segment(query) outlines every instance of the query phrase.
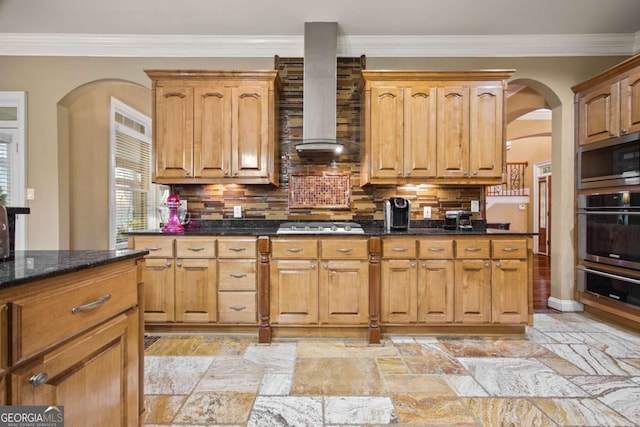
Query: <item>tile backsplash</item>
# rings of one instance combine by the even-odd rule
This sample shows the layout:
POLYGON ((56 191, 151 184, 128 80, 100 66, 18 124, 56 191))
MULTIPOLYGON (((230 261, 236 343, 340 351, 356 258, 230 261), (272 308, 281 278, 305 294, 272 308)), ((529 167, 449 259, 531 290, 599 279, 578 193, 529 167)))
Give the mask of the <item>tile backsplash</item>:
POLYGON ((213 220, 233 217, 233 206, 242 206, 243 218, 273 220, 381 220, 383 200, 395 196, 409 198, 412 203, 412 219, 422 219, 423 207, 430 205, 433 219, 443 219, 445 210, 463 209, 470 210, 471 200, 483 200, 483 187, 458 187, 423 185, 391 186, 371 186, 364 188, 359 187, 360 161, 359 155, 360 141, 360 97, 357 89, 363 62, 362 58, 338 58, 337 119, 337 138, 349 142, 350 148, 336 161, 331 164, 314 164, 299 159, 294 145, 302 140, 303 76, 303 58, 277 58, 276 63, 282 82, 280 101, 280 187, 253 185, 224 184, 206 185, 174 185, 171 190, 187 200, 192 219, 213 220), (306 207, 291 207, 289 203, 289 176, 301 177, 305 175, 320 176, 324 174, 338 176, 350 175, 350 208, 331 209, 317 205, 306 207))

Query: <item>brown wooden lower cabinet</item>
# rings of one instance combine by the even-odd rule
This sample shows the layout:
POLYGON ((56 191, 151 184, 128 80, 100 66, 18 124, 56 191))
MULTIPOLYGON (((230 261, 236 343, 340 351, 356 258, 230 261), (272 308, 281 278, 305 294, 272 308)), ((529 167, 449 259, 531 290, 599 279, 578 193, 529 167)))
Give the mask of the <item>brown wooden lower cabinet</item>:
POLYGON ((71 426, 119 426, 126 427, 140 425, 140 417, 143 407, 142 363, 142 331, 140 327, 139 299, 144 262, 141 258, 124 260, 110 264, 37 281, 3 290, 0 294, 12 320, 7 326, 4 311, 2 318, 2 364, 0 371, 0 403, 10 405, 64 406, 64 424, 71 426), (10 353, 6 344, 9 339, 13 344, 10 353))
POLYGON ((274 330, 294 337, 297 329, 303 335, 349 332, 357 336, 358 330, 379 333, 390 327, 409 327, 408 332, 444 327, 467 331, 471 328, 502 326, 520 328, 532 322, 531 293, 531 237, 512 235, 469 235, 400 236, 274 236, 270 237, 230 236, 189 237, 155 236, 133 237, 134 248, 154 248, 147 259, 146 276, 147 282, 145 320, 154 327, 169 327, 178 323, 227 327, 258 326, 260 342, 270 342, 274 330), (372 241, 376 242, 374 251, 370 250, 372 241))

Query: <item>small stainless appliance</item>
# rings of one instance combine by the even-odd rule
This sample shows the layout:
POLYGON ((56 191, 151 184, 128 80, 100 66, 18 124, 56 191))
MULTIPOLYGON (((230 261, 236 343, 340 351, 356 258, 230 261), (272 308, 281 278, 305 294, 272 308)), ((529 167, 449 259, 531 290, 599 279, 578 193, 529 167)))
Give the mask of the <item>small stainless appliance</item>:
POLYGON ((313 234, 334 235, 365 234, 362 228, 359 224, 353 222, 332 222, 287 222, 280 224, 276 234, 281 235, 313 234))
POLYGON ((445 218, 443 228, 451 230, 472 230, 471 217, 471 212, 462 210, 451 210, 445 212, 445 218))
POLYGON ((404 230, 409 229, 410 224, 411 202, 404 198, 394 197, 384 201, 384 224, 385 230, 404 230))

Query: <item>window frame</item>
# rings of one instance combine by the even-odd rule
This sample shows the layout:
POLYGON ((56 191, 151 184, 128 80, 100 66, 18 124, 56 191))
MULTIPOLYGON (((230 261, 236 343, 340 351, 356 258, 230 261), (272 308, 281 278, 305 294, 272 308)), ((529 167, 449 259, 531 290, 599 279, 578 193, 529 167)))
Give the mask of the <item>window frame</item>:
MULTIPOLYGON (((25 155, 27 147, 26 144, 26 128, 27 124, 26 113, 26 91, 0 91, 0 106, 13 107, 17 107, 17 120, 13 121, 0 121, 0 128, 15 129, 16 133, 16 144, 17 150, 14 156, 11 157, 11 165, 12 165, 10 181, 11 207, 25 207, 26 179, 26 164, 25 155)), ((25 250, 27 237, 26 220, 25 215, 16 215, 14 242, 14 250, 25 250)))
MULTIPOLYGON (((110 116, 110 187, 109 220, 110 224, 109 231, 109 245, 110 249, 122 249, 127 247, 127 242, 123 243, 117 244, 116 239, 117 235, 116 220, 116 178, 115 174, 116 156, 116 132, 118 131, 146 142, 149 144, 150 155, 149 158, 151 163, 152 137, 152 123, 151 118, 129 106, 115 97, 111 97, 110 116), (115 121, 116 112, 145 126, 145 130, 144 134, 136 132, 125 126, 115 121)), ((157 228, 157 217, 153 210, 157 203, 157 190, 151 181, 152 171, 152 163, 149 167, 149 179, 150 185, 148 198, 147 215, 150 228, 157 228)))

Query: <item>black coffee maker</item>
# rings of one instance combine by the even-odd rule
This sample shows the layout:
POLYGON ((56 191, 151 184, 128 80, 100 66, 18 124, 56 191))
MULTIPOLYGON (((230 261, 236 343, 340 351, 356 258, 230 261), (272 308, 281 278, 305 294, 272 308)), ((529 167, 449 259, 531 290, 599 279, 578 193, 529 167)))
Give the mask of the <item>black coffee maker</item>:
POLYGON ((384 222, 385 230, 389 231, 392 230, 407 230, 410 224, 411 202, 405 198, 393 197, 384 201, 384 222))

